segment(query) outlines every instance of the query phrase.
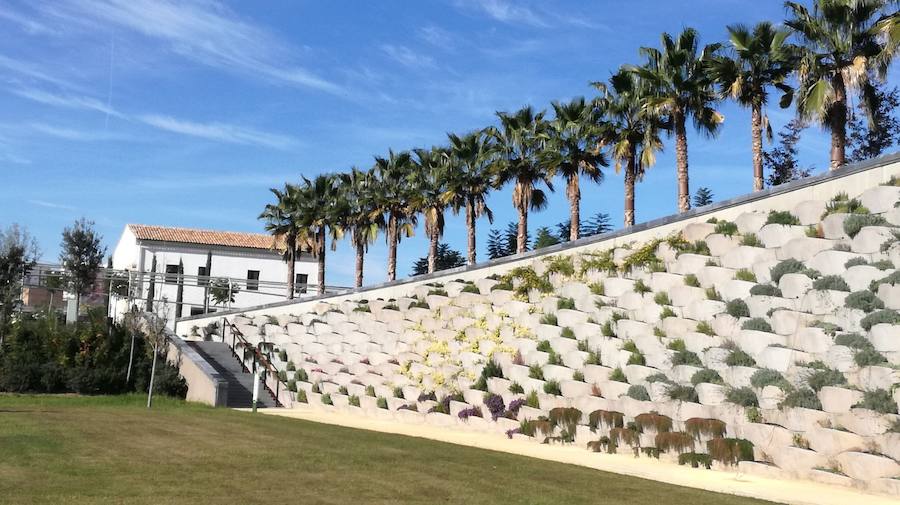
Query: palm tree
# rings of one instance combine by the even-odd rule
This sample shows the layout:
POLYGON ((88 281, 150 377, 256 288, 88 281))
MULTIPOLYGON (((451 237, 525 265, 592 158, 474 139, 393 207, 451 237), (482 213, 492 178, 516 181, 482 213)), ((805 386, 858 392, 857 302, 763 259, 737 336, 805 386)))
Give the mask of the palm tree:
POLYGON ((570 204, 569 240, 579 239, 580 222, 580 201, 581 197, 580 177, 583 176, 596 183, 600 183, 604 177, 600 167, 609 165, 599 148, 600 134, 602 130, 596 108, 581 96, 566 104, 552 102, 556 118, 550 122, 548 148, 541 152, 540 160, 552 172, 563 175, 567 185, 566 194, 570 204))
POLYGON ((794 69, 795 48, 785 42, 790 33, 786 30, 776 29, 770 22, 760 22, 751 30, 742 24, 727 26, 731 44, 733 48, 733 54, 717 58, 712 70, 714 78, 720 84, 722 95, 730 96, 740 104, 751 109, 751 130, 754 185, 754 191, 760 191, 764 188, 762 136, 764 128, 770 142, 773 134, 763 109, 768 101, 768 87, 775 86, 785 91, 791 90, 784 82, 794 69))
POLYGON ((435 269, 439 242, 443 235, 444 229, 444 211, 447 206, 444 196, 449 165, 449 157, 446 148, 433 147, 429 149, 413 149, 414 156, 413 163, 415 168, 411 173, 410 182, 413 192, 411 204, 415 210, 423 214, 426 234, 429 238, 429 249, 427 259, 428 273, 433 273, 435 269))
POLYGON ((336 248, 336 241, 342 237, 341 219, 346 213, 346 207, 342 200, 338 182, 339 178, 333 174, 319 174, 312 180, 303 177, 300 191, 301 207, 298 213, 302 226, 302 230, 298 240, 307 243, 318 263, 318 294, 325 295, 325 264, 327 239, 332 238, 332 251, 336 248))
POLYGON ((536 186, 542 183, 546 185, 549 190, 553 192, 552 179, 554 174, 539 163, 538 157, 548 138, 546 124, 543 111, 535 113, 529 105, 512 114, 497 112, 501 124, 499 129, 493 128, 490 133, 496 140, 501 155, 495 165, 495 187, 501 187, 510 181, 514 183, 512 202, 518 213, 517 246, 517 253, 525 253, 526 245, 528 210, 542 210, 547 204, 546 194, 536 186))
POLYGON ((414 234, 414 227, 417 222, 415 212, 410 204, 413 194, 409 179, 412 168, 412 160, 409 152, 404 151, 397 154, 391 150, 387 158, 376 157, 374 171, 378 179, 377 190, 375 194, 375 205, 372 213, 388 216, 385 222, 386 236, 388 247, 388 281, 396 280, 397 247, 402 235, 410 237, 414 234))
POLYGON ((302 232, 300 220, 297 214, 301 207, 300 189, 297 185, 285 184, 283 191, 276 188, 269 189, 275 196, 276 200, 275 204, 267 204, 258 218, 265 221, 265 229, 274 236, 273 248, 282 249, 284 260, 287 264, 287 299, 293 299, 295 295, 295 264, 299 247, 298 238, 302 232))
POLYGON ((802 43, 798 65, 797 110, 803 120, 816 119, 831 133, 831 149, 830 168, 834 170, 845 163, 846 127, 848 112, 848 94, 858 92, 870 118, 875 106, 875 90, 871 81, 873 77, 884 79, 900 38, 895 13, 885 16, 885 9, 894 2, 887 0, 815 0, 812 11, 797 2, 786 2, 786 6, 792 17, 784 23, 796 33, 802 43))
POLYGON ((643 178, 645 170, 655 164, 655 153, 662 150, 662 143, 659 135, 663 122, 655 110, 645 107, 644 102, 648 89, 648 84, 635 73, 623 70, 610 77, 608 85, 600 82, 592 83, 602 93, 596 102, 597 109, 604 119, 604 130, 600 144, 610 147, 609 152, 615 163, 615 169, 617 173, 624 167, 624 224, 626 228, 635 224, 635 183, 643 178))
POLYGON ((355 287, 361 287, 363 283, 364 257, 369 245, 376 239, 379 227, 383 226, 383 215, 376 213, 375 200, 375 194, 377 180, 375 174, 371 171, 364 171, 354 167, 349 172, 340 175, 340 187, 342 194, 342 199, 347 205, 347 211, 342 220, 345 229, 349 231, 351 245, 355 248, 356 257, 355 274, 355 287))
POLYGON ((678 187, 678 204, 679 212, 690 210, 690 196, 688 170, 688 149, 686 129, 686 120, 691 118, 697 131, 713 136, 724 117, 711 106, 717 100, 708 67, 720 45, 712 44, 700 49, 698 32, 691 28, 687 28, 675 39, 668 33, 661 34, 662 49, 643 47, 639 50, 647 60, 644 66, 630 66, 626 67, 646 80, 653 92, 647 99, 647 106, 665 114, 675 140, 678 187))
POLYGON ((468 250, 467 261, 469 265, 476 264, 476 219, 482 216, 487 216, 489 223, 493 223, 493 213, 486 203, 486 198, 492 188, 492 181, 490 169, 495 153, 489 137, 482 131, 475 131, 460 137, 454 134, 448 134, 449 144, 449 167, 444 200, 457 215, 464 208, 468 239, 468 250))

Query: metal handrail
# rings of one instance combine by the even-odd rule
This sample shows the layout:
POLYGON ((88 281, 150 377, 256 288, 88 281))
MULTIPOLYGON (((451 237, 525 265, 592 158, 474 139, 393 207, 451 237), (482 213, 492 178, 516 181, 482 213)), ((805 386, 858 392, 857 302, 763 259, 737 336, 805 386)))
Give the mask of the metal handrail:
MULTIPOLYGON (((235 348, 238 340, 244 348, 252 351, 255 363, 262 365, 267 378, 274 377, 275 383, 275 391, 270 387, 267 380, 263 380, 263 386, 273 395, 276 406, 285 407, 280 400, 280 394, 282 386, 282 382, 280 378, 280 372, 258 348, 250 343, 239 329, 233 323, 226 318, 222 318, 223 322, 223 333, 222 338, 224 343, 226 338, 225 333, 225 328, 230 327, 233 339, 230 347, 234 356, 241 362, 243 369, 252 374, 253 370, 249 370, 244 362, 244 358, 238 355, 235 348)), ((284 383, 284 389, 288 390, 287 385, 284 383)))

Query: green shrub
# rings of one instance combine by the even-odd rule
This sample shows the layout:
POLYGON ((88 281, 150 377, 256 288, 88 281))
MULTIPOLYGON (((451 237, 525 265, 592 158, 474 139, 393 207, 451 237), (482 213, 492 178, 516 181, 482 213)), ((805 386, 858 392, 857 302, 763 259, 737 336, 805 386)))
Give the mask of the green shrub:
POLYGON ((303 368, 299 369, 295 372, 295 380, 299 382, 308 382, 308 373, 303 368))
POLYGON ((542 352, 553 352, 553 348, 548 340, 540 340, 537 345, 536 350, 542 352))
POLYGON ((361 406, 360 405, 360 401, 358 396, 356 395, 350 395, 348 398, 349 405, 357 407, 361 406))
POLYGON ((741 299, 735 299, 730 300, 726 304, 726 312, 733 317, 737 318, 746 317, 750 316, 749 308, 746 303, 741 299))
POLYGON ((654 298, 654 302, 659 305, 671 305, 671 300, 666 292, 660 292, 655 294, 654 298))
POLYGON ((761 331, 770 333, 774 332, 769 322, 762 318, 757 317, 746 320, 742 324, 742 329, 746 330, 750 330, 761 331))
POLYGON ((558 317, 554 314, 544 314, 540 319, 540 323, 554 326, 558 325, 558 317))
POLYGON ((750 378, 751 385, 756 388, 761 389, 767 386, 776 386, 783 390, 788 390, 791 386, 781 373, 775 370, 762 368, 756 371, 750 378))
POLYGON ((543 389, 546 394, 557 395, 562 395, 560 387, 559 382, 555 380, 549 380, 544 383, 543 389))
POLYGON ((468 284, 462 288, 461 292, 476 294, 480 294, 480 290, 477 286, 470 284, 468 284))
POLYGON ((375 387, 371 385, 367 385, 369 386, 366 386, 365 391, 366 396, 372 397, 376 397, 375 387))
POLYGON ((573 373, 573 377, 572 380, 580 382, 584 382, 585 380, 583 372, 579 370, 577 370, 573 373))
POLYGON ((862 367, 879 365, 882 364, 887 363, 887 359, 882 354, 872 347, 864 347, 856 351, 854 355, 854 360, 858 366, 862 367))
POLYGON ((882 300, 877 297, 874 293, 868 290, 863 290, 850 293, 845 299, 844 305, 849 308, 862 310, 867 313, 885 308, 882 300))
POLYGON ((896 285, 900 284, 900 269, 880 279, 871 282, 869 287, 872 292, 877 292, 880 285, 883 284, 896 285))
POLYGON ((575 334, 573 329, 569 327, 564 327, 561 332, 561 337, 563 338, 572 339, 576 339, 575 334))
POLYGON ((569 310, 575 310, 575 301, 571 298, 560 298, 557 302, 557 309, 560 310, 566 309, 569 310))
POLYGON ((806 383, 815 391, 820 391, 823 387, 830 386, 837 386, 846 384, 847 380, 843 373, 837 370, 829 368, 825 368, 816 370, 806 378, 806 383))
POLYGON ((544 380, 543 369, 538 365, 537 364, 529 366, 529 377, 533 379, 544 380))
POLYGON ((727 236, 731 236, 738 233, 738 229, 736 224, 729 221, 723 220, 717 222, 715 228, 715 233, 720 234, 727 236))
POLYGON ((872 226, 885 226, 889 224, 883 216, 871 214, 854 214, 849 216, 844 220, 843 227, 844 232, 851 238, 856 236, 863 227, 872 226))
POLYGON ((296 392, 297 390, 297 385, 295 379, 290 379, 287 384, 288 390, 292 392, 296 392))
POLYGON ((697 393, 693 386, 674 384, 667 389, 667 395, 671 400, 678 401, 698 403, 699 401, 697 393))
POLYGON ((515 394, 524 394, 524 389, 520 384, 516 382, 512 382, 509 387, 509 392, 515 394))
POLYGON ((698 279, 696 275, 694 274, 688 274, 684 276, 684 283, 686 286, 695 287, 700 287, 700 284, 698 279))
POLYGON ((707 288, 705 292, 706 294, 707 299, 715 301, 722 301, 722 299, 715 287, 709 287, 711 288, 707 288))
POLYGON ((691 379, 691 383, 696 386, 697 384, 704 383, 709 383, 713 384, 724 385, 724 381, 717 371, 708 368, 699 370, 692 375, 691 379))
POLYGON ((346 386, 340 386, 339 389, 339 394, 344 395, 348 395, 348 390, 346 386))
POLYGON ((574 259, 571 255, 561 255, 559 256, 551 256, 545 259, 544 262, 547 267, 547 272, 550 274, 557 273, 567 277, 571 277, 575 274, 574 259))
POLYGON ((868 332, 874 325, 881 323, 886 323, 894 325, 900 324, 900 312, 892 309, 883 309, 871 313, 864 317, 860 322, 861 326, 868 332))
POLYGON ((399 306, 395 303, 388 303, 382 308, 385 310, 390 310, 399 311, 399 306))
POLYGON ((871 342, 864 336, 858 333, 843 333, 835 336, 835 344, 857 349, 868 348, 872 346, 871 342))
POLYGON ((809 225, 805 231, 806 236, 810 238, 824 238, 822 229, 818 226, 814 225, 809 225))
POLYGON ((739 388, 731 388, 726 391, 726 400, 731 403, 745 407, 758 407, 759 405, 757 396, 754 390, 748 387, 741 387, 739 388))
POLYGON ((795 225, 800 225, 799 219, 788 211, 770 211, 767 218, 766 224, 795 225))
POLYGON ((637 279, 634 283, 632 289, 635 293, 642 294, 651 292, 650 287, 646 285, 642 279, 637 279))
POLYGON ((627 378, 621 368, 617 367, 609 373, 609 380, 619 382, 628 383, 627 378))
POLYGON ((525 405, 531 408, 540 409, 540 403, 539 398, 536 392, 532 390, 526 396, 525 401, 525 405))
POLYGON ((683 350, 675 353, 672 357, 672 366, 681 365, 687 365, 701 367, 703 366, 702 362, 696 353, 687 350, 683 350))
POLYGON ((868 261, 862 257, 854 257, 845 262, 844 267, 848 269, 854 266, 864 265, 868 265, 868 261))
POLYGON ((837 275, 826 275, 815 280, 812 287, 817 290, 832 290, 849 292, 850 288, 846 281, 841 277, 837 275))
POLYGON ((661 382, 666 383, 673 383, 664 373, 658 372, 645 377, 645 380, 649 383, 661 382))
POLYGON ((631 385, 627 392, 627 396, 633 399, 643 401, 650 401, 650 396, 647 390, 644 386, 640 385, 631 385))
POLYGON ((429 296, 433 295, 437 296, 441 296, 445 297, 449 295, 448 294, 446 290, 442 289, 433 289, 428 292, 429 296))
POLYGON ((715 332, 710 323, 706 321, 700 321, 697 325, 696 330, 697 332, 705 334, 709 336, 715 336, 715 332))
MULTIPOLYGON (((889 270, 894 268, 894 265, 892 261, 887 259, 883 259, 885 260, 880 260, 872 263, 872 267, 873 266, 880 270, 889 270)), ((900 274, 897 275, 900 276, 900 274)))
POLYGON ((737 348, 732 350, 730 354, 726 358, 725 363, 729 366, 744 366, 751 367, 756 365, 755 360, 743 350, 737 348))
POLYGON ((376 401, 376 404, 378 408, 387 410, 388 408, 388 403, 386 398, 382 397, 378 397, 376 401))
POLYGON ((854 405, 854 407, 869 409, 884 414, 894 414, 898 413, 898 406, 896 402, 889 391, 881 389, 870 391, 865 391, 863 398, 858 404, 854 405))
POLYGON ((608 337, 616 337, 615 325, 612 320, 607 320, 601 327, 601 335, 608 337))
POLYGON ((512 281, 504 279, 504 280, 499 281, 491 287, 491 291, 498 290, 511 291, 515 290, 512 281))
POLYGON ((777 287, 772 285, 766 284, 757 284, 750 289, 750 294, 758 296, 766 296, 781 297, 783 292, 777 287))
POLYGON ((592 294, 597 295, 604 295, 605 291, 603 283, 599 282, 594 282, 589 285, 589 288, 592 294))
POLYGON ((664 319, 668 317, 676 317, 676 315, 674 311, 671 307, 667 306, 663 307, 659 315, 660 319, 664 319))
POLYGON ((789 391, 779 406, 780 408, 793 407, 805 408, 815 410, 822 410, 821 403, 814 390, 807 388, 802 388, 789 391))
POLYGON ((748 233, 742 237, 741 245, 745 246, 754 247, 762 247, 762 244, 757 235, 752 233, 748 233))
POLYGON ((322 403, 326 405, 333 405, 333 402, 331 398, 330 394, 326 393, 322 394, 320 398, 321 402, 322 403))
POLYGON ((735 279, 743 281, 753 282, 757 282, 756 275, 749 269, 744 268, 738 270, 735 274, 735 279))
POLYGON ((846 193, 842 192, 833 197, 827 204, 825 212, 821 215, 822 220, 829 215, 837 213, 848 214, 868 214, 869 210, 857 199, 850 199, 846 193))
POLYGON ((790 258, 780 262, 771 269, 770 272, 771 278, 773 283, 777 284, 780 280, 782 276, 791 273, 799 273, 805 269, 805 265, 797 259, 790 258))

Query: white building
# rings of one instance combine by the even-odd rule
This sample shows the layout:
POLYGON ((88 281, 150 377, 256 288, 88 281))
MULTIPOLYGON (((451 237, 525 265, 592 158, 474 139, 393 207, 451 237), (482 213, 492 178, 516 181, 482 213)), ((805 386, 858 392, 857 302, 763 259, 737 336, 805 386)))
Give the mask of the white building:
MULTIPOLYGON (((117 297, 110 310, 115 318, 128 309, 122 298, 131 298, 132 302, 143 309, 151 295, 158 311, 161 300, 165 299, 170 307, 170 316, 183 317, 230 308, 241 308, 280 301, 287 297, 287 278, 288 266, 271 235, 127 224, 113 252, 112 265, 114 270, 126 271, 130 297, 117 297), (237 289, 233 302, 216 303, 208 296, 210 279, 215 283, 228 283, 237 289)), ((316 262, 308 253, 301 253, 295 263, 295 292, 297 297, 315 294, 316 287, 308 285, 310 281, 315 282, 316 262)))

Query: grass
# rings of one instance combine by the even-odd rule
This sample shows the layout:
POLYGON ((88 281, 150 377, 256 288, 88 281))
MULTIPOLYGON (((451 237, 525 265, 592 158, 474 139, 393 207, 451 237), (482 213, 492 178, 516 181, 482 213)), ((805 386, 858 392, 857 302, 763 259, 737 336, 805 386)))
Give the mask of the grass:
POLYGON ((442 503, 475 503, 580 504, 597 503, 597 497, 623 505, 644 503, 750 505, 761 501, 691 489, 564 464, 421 439, 207 407, 161 398, 149 413, 143 406, 143 397, 0 396, 0 502, 22 504, 86 504, 90 503, 175 504, 271 503, 275 502, 411 504, 442 503))

